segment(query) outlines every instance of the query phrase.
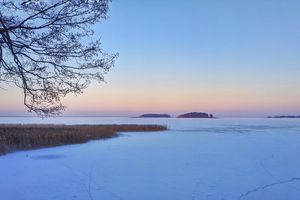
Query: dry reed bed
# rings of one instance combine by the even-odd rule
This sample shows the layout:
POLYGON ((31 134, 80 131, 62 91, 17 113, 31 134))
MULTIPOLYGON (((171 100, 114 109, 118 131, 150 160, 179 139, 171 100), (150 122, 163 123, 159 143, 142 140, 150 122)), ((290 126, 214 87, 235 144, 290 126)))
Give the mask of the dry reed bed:
POLYGON ((0 155, 19 150, 33 149, 45 147, 56 146, 68 144, 74 144, 83 143, 95 139, 106 139, 117 136, 119 132, 137 132, 160 131, 166 130, 167 126, 155 125, 96 125, 45 125, 24 125, 20 124, 16 125, 9 125, 0 125, 0 155))

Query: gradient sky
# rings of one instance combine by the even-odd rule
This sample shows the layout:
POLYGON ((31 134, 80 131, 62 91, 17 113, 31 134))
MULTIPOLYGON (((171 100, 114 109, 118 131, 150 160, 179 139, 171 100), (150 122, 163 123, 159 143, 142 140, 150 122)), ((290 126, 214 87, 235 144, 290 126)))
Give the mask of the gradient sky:
MULTIPOLYGON (((98 85, 94 82, 82 95, 75 97, 71 94, 63 101, 68 108, 65 114, 74 115, 132 116, 146 112, 178 114, 183 112, 196 111, 206 111, 222 117, 226 116, 257 117, 278 114, 300 114, 300 1, 286 0, 253 0, 249 1, 231 0, 156 0, 150 1, 132 0, 128 1, 120 0, 114 0, 110 7, 110 18, 95 26, 95 37, 101 37, 103 49, 111 53, 118 52, 120 55, 115 66, 106 77, 106 82, 98 85)), ((21 91, 6 87, 7 91, 0 90, 0 115, 26 115, 26 110, 22 103, 21 91)))

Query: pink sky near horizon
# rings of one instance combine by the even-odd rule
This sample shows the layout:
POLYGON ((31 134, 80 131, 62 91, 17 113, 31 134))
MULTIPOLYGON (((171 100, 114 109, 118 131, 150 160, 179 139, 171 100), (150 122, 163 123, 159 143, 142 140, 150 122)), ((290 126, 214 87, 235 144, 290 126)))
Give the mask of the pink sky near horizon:
MULTIPOLYGON (((64 115, 112 116, 134 116, 145 113, 167 113, 175 116, 179 114, 187 112, 200 111, 212 113, 217 116, 224 117, 262 117, 270 115, 285 114, 296 114, 300 113, 300 105, 299 107, 300 97, 299 92, 290 92, 290 86, 286 86, 281 88, 275 88, 263 86, 244 85, 236 85, 200 86, 191 84, 183 85, 179 84, 159 87, 161 83, 157 83, 157 87, 143 84, 137 85, 125 85, 120 81, 114 79, 111 74, 107 79, 112 78, 106 83, 98 84, 93 84, 80 95, 76 96, 72 95, 67 96, 62 102, 68 107, 64 115)), ((0 115, 27 115, 26 109, 23 105, 21 91, 15 89, 7 91, 0 91, 0 94, 2 98, 0 108, 0 115)))

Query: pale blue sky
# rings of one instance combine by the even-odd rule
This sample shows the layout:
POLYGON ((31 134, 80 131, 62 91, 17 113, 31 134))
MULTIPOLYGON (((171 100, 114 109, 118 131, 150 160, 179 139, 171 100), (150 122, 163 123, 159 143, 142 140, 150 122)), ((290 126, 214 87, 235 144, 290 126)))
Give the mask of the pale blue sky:
MULTIPOLYGON (((133 115, 145 112, 167 112, 175 114, 187 111, 202 111, 213 112, 220 116, 263 116, 271 114, 300 114, 300 11, 300 1, 286 0, 253 0, 249 1, 213 0, 155 0, 151 1, 133 0, 128 1, 114 0, 110 7, 110 18, 95 26, 95 37, 101 37, 104 50, 120 54, 115 66, 107 76, 106 83, 99 86, 93 85, 82 95, 76 98, 70 97, 66 99, 69 114, 75 113, 107 115, 133 115), (93 108, 86 106, 88 100, 89 106, 93 105, 93 108)), ((16 105, 22 101, 19 93, 20 101, 12 103, 7 100, 0 107, 0 113, 9 113, 10 105, 17 113, 16 105)), ((6 100, 18 95, 1 91, 0 96, 5 95, 6 100)))

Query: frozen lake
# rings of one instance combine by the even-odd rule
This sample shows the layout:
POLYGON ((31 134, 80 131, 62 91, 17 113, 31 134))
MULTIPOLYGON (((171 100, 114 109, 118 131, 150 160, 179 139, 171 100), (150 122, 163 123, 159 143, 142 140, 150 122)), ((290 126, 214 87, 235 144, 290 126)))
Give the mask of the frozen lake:
POLYGON ((7 200, 152 200, 293 200, 299 200, 300 191, 300 119, 149 119, 127 118, 57 118, 42 120, 38 118, 5 118, 1 117, 0 123, 44 123, 87 124, 166 124, 170 130, 164 132, 142 133, 129 133, 123 134, 119 137, 107 140, 92 141, 86 144, 72 145, 28 151, 17 152, 0 157, 0 199, 7 200))

